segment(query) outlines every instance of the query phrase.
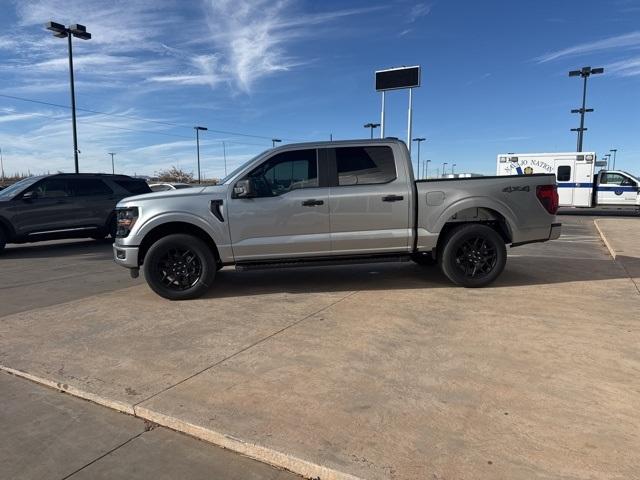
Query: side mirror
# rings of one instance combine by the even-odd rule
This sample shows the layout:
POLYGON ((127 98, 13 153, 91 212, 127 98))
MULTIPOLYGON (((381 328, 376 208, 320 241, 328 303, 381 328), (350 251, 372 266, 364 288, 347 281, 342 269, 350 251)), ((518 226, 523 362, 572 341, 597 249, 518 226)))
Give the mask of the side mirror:
POLYGON ((248 198, 254 196, 254 192, 253 185, 250 179, 244 179, 237 181, 233 188, 233 194, 234 198, 248 198))
POLYGON ((26 200, 29 201, 34 199, 38 197, 37 191, 31 190, 26 192, 21 196, 22 200, 26 200))

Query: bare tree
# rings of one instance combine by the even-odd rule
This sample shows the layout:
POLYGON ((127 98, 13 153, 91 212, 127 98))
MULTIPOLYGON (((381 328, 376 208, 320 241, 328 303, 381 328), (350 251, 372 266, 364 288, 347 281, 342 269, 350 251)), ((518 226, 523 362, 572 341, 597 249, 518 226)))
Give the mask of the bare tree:
POLYGON ((159 181, 164 182, 191 183, 194 181, 194 176, 193 172, 187 172, 174 166, 170 167, 172 168, 166 170, 162 170, 156 173, 156 175, 159 181))

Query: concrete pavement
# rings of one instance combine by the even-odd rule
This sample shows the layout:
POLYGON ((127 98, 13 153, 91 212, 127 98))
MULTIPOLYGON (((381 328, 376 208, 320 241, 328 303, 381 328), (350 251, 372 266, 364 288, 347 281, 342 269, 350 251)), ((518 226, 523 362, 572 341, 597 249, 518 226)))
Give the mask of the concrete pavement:
POLYGON ((411 264, 388 264, 240 273, 223 269, 209 297, 192 302, 174 303, 164 301, 141 286, 5 316, 0 321, 0 365, 84 396, 306 475, 327 478, 632 478, 639 470, 640 392, 632 388, 640 368, 638 319, 628 313, 638 311, 640 297, 624 268, 611 260, 590 219, 569 218, 560 241, 512 249, 504 275, 491 288, 466 290, 451 286, 438 271, 411 264))
POLYGON ((185 478, 191 480, 205 479, 244 480, 294 480, 301 477, 271 467, 184 435, 73 397, 0 371, 0 422, 2 429, 0 440, 0 478, 16 480, 57 479, 110 479, 144 480, 185 478))

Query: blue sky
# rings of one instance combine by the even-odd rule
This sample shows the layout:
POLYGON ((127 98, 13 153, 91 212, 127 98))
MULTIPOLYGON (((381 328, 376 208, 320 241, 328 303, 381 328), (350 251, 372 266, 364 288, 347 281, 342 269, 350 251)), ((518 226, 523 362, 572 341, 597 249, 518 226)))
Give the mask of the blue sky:
MULTIPOLYGON (((456 171, 494 173, 496 155, 503 152, 574 151, 578 116, 568 112, 580 106, 581 80, 567 77, 568 70, 588 65, 605 67, 605 74, 589 79, 588 106, 596 110, 586 118, 585 149, 603 153, 618 147, 617 167, 640 173, 640 0, 416 1, 188 0, 0 0, 0 140, 6 172, 71 171, 73 165, 69 109, 14 99, 9 96, 69 106, 68 71, 66 41, 54 38, 42 26, 47 21, 86 24, 94 39, 74 41, 77 107, 102 113, 79 111, 78 127, 81 171, 110 171, 110 152, 116 152, 117 172, 148 175, 172 165, 195 171, 194 124, 212 129, 201 136, 202 166, 206 178, 224 175, 222 141, 226 142, 228 170, 270 146, 272 136, 291 141, 361 138, 369 135, 362 124, 379 121, 380 98, 373 88, 373 71, 389 67, 420 64, 423 68, 422 86, 414 91, 414 136, 426 137, 420 157, 432 159, 432 166, 457 163, 456 171)), ((407 92, 399 91, 388 94, 386 134, 406 138, 407 92)))

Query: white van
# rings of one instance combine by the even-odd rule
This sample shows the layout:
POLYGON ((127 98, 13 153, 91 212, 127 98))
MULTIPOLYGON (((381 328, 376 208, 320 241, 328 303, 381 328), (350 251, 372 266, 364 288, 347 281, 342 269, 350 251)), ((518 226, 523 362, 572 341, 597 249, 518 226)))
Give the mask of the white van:
POLYGON ((497 156, 497 175, 523 175, 537 173, 555 173, 558 189, 560 206, 571 207, 621 206, 640 206, 639 179, 627 172, 602 170, 595 172, 596 166, 604 166, 607 162, 598 162, 595 152, 559 152, 561 153, 501 154, 497 156))

